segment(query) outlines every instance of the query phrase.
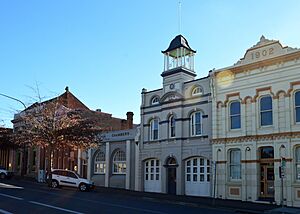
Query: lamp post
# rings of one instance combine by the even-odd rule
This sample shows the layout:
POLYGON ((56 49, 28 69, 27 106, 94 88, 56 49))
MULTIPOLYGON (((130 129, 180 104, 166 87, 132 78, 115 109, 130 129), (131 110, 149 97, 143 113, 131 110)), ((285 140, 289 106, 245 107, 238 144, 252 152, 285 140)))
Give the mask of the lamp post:
MULTIPOLYGON (((0 96, 6 97, 7 98, 18 102, 22 104, 24 108, 24 110, 27 108, 25 104, 20 100, 11 96, 1 93, 0 92, 0 96)), ((21 172, 21 176, 23 176, 24 175, 25 165, 24 166, 25 160, 25 144, 23 147, 22 165, 21 172)))

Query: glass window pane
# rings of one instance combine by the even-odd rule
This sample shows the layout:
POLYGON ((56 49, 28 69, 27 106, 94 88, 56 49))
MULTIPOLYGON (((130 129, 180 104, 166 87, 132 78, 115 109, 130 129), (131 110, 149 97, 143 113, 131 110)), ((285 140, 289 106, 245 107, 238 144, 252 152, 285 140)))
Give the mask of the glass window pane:
POLYGON ((204 159, 202 158, 200 158, 200 165, 203 166, 204 166, 204 159))
POLYGON ((197 166, 197 158, 194 158, 193 161, 193 165, 196 166, 197 166))
POLYGON ((146 180, 148 180, 148 174, 146 174, 145 177, 146 180))
POLYGON ((241 128, 241 120, 240 115, 236 115, 238 116, 231 116, 231 129, 237 129, 241 128))
POLYGON ((187 167, 187 173, 190 173, 191 169, 190 167, 187 167))
POLYGON ((196 124, 195 130, 196 128, 195 132, 196 130, 196 135, 201 135, 201 124, 196 124))
POLYGON ((156 180, 159 180, 159 174, 156 174, 156 180))
POLYGON ((159 166, 159 160, 156 160, 156 166, 159 166))
POLYGON ((295 152, 296 156, 296 162, 300 163, 300 147, 297 147, 295 152))
POLYGON ((197 167, 193 167, 193 173, 197 173, 197 167))
POLYGON ((193 181, 197 181, 197 174, 194 174, 193 177, 193 181))
POLYGON ((191 177, 189 173, 187 176, 187 181, 190 181, 191 179, 191 177))
POLYGON ((240 114, 240 102, 232 102, 230 106, 230 115, 233 115, 240 114))
POLYGON ((300 106, 300 91, 299 91, 295 93, 295 104, 296 106, 300 106))
POLYGON ((210 175, 208 173, 207 177, 207 181, 210 181, 210 175))
POLYGON ((190 166, 191 162, 190 160, 188 161, 187 162, 187 166, 190 166))
POLYGON ((274 158, 274 151, 273 147, 262 147, 260 150, 261 154, 260 154, 262 159, 270 158, 274 158))
POLYGON ((204 167, 200 167, 200 173, 204 173, 204 167))
POLYGON ((300 122, 300 107, 297 107, 296 110, 296 122, 300 122))
POLYGON ((262 97, 260 101, 260 109, 261 111, 270 110, 272 109, 272 98, 269 96, 265 96, 267 97, 262 97))
POLYGON ((272 111, 269 111, 265 112, 261 112, 261 125, 263 126, 267 125, 271 125, 273 124, 272 111))
POLYGON ((200 176, 200 181, 204 181, 204 175, 202 173, 200 176))

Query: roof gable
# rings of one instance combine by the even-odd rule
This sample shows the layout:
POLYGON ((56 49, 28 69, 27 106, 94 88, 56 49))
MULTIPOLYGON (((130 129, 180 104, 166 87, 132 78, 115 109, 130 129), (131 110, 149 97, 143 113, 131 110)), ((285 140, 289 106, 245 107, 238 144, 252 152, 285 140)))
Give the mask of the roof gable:
POLYGON ((287 47, 289 46, 283 47, 281 44, 278 40, 271 40, 267 39, 263 36, 262 35, 260 39, 257 43, 247 50, 243 58, 241 58, 238 62, 233 65, 236 66, 244 65, 257 62, 264 60, 273 58, 291 53, 292 53, 300 50, 296 48, 287 47))

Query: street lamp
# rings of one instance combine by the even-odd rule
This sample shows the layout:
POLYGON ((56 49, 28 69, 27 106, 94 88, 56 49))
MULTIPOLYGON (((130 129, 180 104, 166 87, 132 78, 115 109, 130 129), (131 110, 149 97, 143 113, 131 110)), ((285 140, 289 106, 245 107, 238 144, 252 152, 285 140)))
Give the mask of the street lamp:
POLYGON ((17 101, 23 105, 24 109, 26 109, 26 105, 25 105, 23 101, 22 103, 22 101, 18 99, 4 94, 0 93, 1 96, 11 99, 17 101))

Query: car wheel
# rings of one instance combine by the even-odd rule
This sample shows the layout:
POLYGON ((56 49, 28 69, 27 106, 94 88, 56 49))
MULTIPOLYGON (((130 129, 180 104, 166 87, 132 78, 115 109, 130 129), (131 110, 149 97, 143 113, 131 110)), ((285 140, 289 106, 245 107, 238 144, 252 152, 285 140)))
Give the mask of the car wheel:
POLYGON ((6 177, 4 173, 1 173, 0 175, 0 179, 4 179, 6 177))
POLYGON ((79 190, 83 192, 86 191, 87 191, 87 185, 83 183, 82 182, 79 186, 79 190))
POLYGON ((58 186, 59 186, 57 181, 56 180, 52 180, 51 185, 52 188, 58 188, 58 186))

